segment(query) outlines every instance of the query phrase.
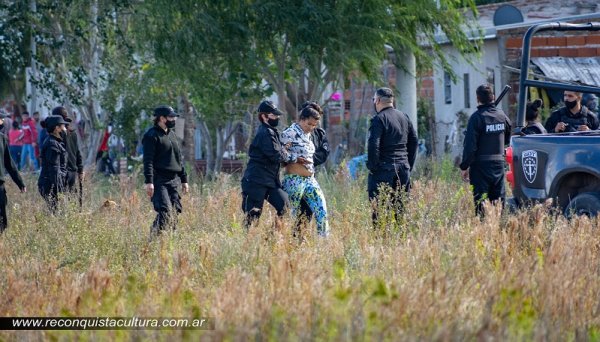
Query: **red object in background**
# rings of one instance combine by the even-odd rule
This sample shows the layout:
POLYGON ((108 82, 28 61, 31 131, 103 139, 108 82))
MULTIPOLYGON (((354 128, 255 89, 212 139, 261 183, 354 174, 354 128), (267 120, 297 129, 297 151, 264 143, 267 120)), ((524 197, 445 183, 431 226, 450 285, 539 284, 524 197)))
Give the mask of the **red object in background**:
POLYGON ((108 129, 106 129, 101 143, 98 149, 98 151, 100 151, 104 152, 109 150, 108 147, 108 142, 110 135, 110 134, 108 131, 108 129))
POLYGON ((510 185, 513 190, 515 185, 514 180, 514 170, 513 151, 512 146, 510 146, 505 149, 505 159, 509 166, 509 170, 506 174, 506 178, 510 185))

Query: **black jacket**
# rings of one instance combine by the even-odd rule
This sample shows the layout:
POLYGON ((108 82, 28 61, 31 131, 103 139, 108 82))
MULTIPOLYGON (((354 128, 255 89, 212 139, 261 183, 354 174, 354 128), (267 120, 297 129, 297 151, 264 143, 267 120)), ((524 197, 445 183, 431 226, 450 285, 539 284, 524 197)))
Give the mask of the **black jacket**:
POLYGON ((417 136, 412 123, 406 114, 391 107, 384 109, 371 119, 369 130, 367 168, 372 172, 383 170, 394 170, 401 165, 411 170, 414 166, 418 144, 417 136))
POLYGON ((78 138, 77 133, 73 130, 67 130, 67 131, 64 137, 65 148, 66 148, 68 155, 67 166, 67 170, 72 172, 76 172, 80 174, 83 172, 83 168, 82 157, 79 147, 78 138))
POLYGON ((187 183, 187 174, 182 163, 182 156, 174 130, 170 129, 166 131, 157 125, 154 125, 144 134, 142 142, 143 148, 143 159, 145 184, 153 184, 156 175, 169 179, 179 176, 181 183, 187 183))
POLYGON ((511 121, 502 110, 498 109, 492 104, 477 106, 478 110, 472 114, 469 119, 464 144, 462 160, 460 167, 462 170, 466 170, 476 161, 489 161, 491 160, 502 161, 504 153, 504 145, 510 143, 511 121))
POLYGON ((563 107, 558 110, 553 112, 546 122, 545 127, 548 133, 556 133, 554 129, 559 122, 563 122, 568 124, 564 132, 576 132, 579 125, 587 125, 592 130, 598 130, 600 123, 596 115, 589 111, 587 107, 582 106, 580 112, 576 114, 572 114, 566 107, 563 107))
POLYGON ((537 122, 528 122, 526 127, 522 129, 522 133, 527 135, 534 134, 545 134, 548 132, 547 131, 541 123, 536 121, 537 122))
POLYGON ((316 128, 311 134, 311 139, 315 147, 315 153, 313 157, 314 166, 318 166, 326 162, 330 152, 328 141, 326 136, 326 132, 321 128, 316 128))
POLYGON ((10 154, 9 148, 9 144, 6 135, 0 133, 0 158, 2 161, 0 164, 0 184, 4 184, 7 172, 21 190, 25 187, 24 183, 12 158, 10 154))
POLYGON ((280 163, 289 161, 289 156, 286 150, 281 146, 280 137, 277 129, 265 123, 261 123, 258 128, 255 136, 249 148, 248 154, 249 160, 243 178, 249 181, 272 188, 281 187, 279 176, 280 167, 280 163))
POLYGON ((38 186, 53 187, 60 191, 64 190, 64 183, 66 179, 67 171, 67 152, 61 139, 53 135, 49 135, 45 140, 40 150, 41 170, 38 182, 38 186))

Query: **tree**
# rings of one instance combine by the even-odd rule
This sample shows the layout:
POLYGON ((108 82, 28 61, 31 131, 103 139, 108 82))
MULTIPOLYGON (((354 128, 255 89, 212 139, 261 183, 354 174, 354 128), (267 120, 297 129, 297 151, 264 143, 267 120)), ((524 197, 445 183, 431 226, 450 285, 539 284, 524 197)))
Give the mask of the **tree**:
MULTIPOLYGON (((148 59, 156 66, 169 71, 170 80, 164 80, 170 84, 178 84, 182 86, 178 89, 184 115, 192 120, 186 120, 186 128, 199 124, 208 166, 208 174, 212 175, 220 169, 225 148, 241 124, 240 120, 246 115, 269 90, 264 87, 258 69, 250 67, 253 61, 248 58, 245 48, 248 44, 247 38, 247 28, 240 24, 245 16, 245 7, 238 2, 186 1, 173 2, 165 0, 147 1, 136 25, 145 39, 139 39, 139 49, 152 52, 148 59)), ((193 135, 184 136, 184 154, 193 160, 193 135)))
POLYGON ((123 27, 127 27, 131 4, 127 1, 114 0, 102 1, 95 0, 87 1, 76 1, 38 0, 37 9, 31 19, 36 27, 34 36, 37 43, 36 59, 38 63, 38 75, 33 84, 43 93, 69 108, 77 110, 88 124, 90 134, 83 144, 87 151, 86 165, 92 163, 101 137, 101 131, 108 116, 107 111, 100 111, 102 107, 100 101, 108 87, 106 81, 111 75, 114 63, 131 58, 130 50, 123 34, 123 27))
MULTIPOLYGON (((153 0, 144 2, 146 15, 141 15, 140 27, 145 30, 149 47, 157 61, 172 72, 174 78, 189 81, 189 85, 201 123, 218 128, 217 122, 229 116, 223 115, 224 103, 240 96, 248 85, 259 94, 270 90, 261 88, 258 79, 263 78, 278 95, 280 105, 294 119, 299 103, 309 99, 320 99, 328 86, 336 89, 351 74, 353 78, 379 81, 382 61, 388 58, 388 49, 411 52, 421 64, 439 63, 449 70, 448 58, 441 51, 439 40, 441 36, 466 54, 476 52, 476 45, 469 40, 469 23, 466 18, 476 11, 472 0, 409 1, 390 3, 373 0, 360 1, 350 0, 299 0, 280 2, 262 0, 251 2, 235 0, 226 2, 216 1, 184 1, 153 0), (243 84, 241 75, 251 82, 243 84), (217 101, 213 101, 215 95, 221 96, 217 101)), ((243 108, 233 105, 237 112, 243 112, 243 108)), ((210 144, 210 137, 204 139, 210 144)))
POLYGON ((25 70, 28 57, 27 44, 29 40, 27 33, 29 30, 27 26, 27 7, 25 3, 21 1, 0 1, 0 96, 12 95, 17 104, 21 104, 24 96, 25 70))

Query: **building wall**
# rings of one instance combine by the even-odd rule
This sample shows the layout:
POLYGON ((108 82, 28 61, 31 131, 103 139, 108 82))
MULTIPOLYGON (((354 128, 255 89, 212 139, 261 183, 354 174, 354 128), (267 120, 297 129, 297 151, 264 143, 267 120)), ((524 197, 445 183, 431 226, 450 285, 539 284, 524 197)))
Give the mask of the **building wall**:
POLYGON ((472 65, 451 46, 445 46, 444 50, 451 59, 452 69, 457 77, 456 82, 449 83, 450 97, 447 92, 448 84, 446 73, 439 67, 434 69, 433 78, 433 89, 436 130, 436 143, 435 150, 436 154, 450 153, 453 158, 462 153, 463 131, 465 129, 464 120, 476 110, 477 104, 475 91, 478 86, 492 80, 495 89, 501 89, 501 66, 499 62, 498 48, 496 40, 486 40, 484 44, 481 58, 473 59, 472 65), (462 125, 458 120, 460 112, 464 113, 462 125), (468 82, 468 86, 465 86, 465 78, 468 82))

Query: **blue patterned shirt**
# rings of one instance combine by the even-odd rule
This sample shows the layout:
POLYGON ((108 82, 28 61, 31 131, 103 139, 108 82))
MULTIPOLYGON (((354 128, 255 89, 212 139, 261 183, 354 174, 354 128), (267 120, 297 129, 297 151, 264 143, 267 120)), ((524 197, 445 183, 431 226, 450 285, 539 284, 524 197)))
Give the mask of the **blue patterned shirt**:
POLYGON ((305 133, 298 123, 294 123, 281 133, 281 142, 283 146, 291 142, 291 146, 288 150, 291 162, 295 162, 299 156, 310 162, 310 164, 303 165, 313 174, 315 173, 313 157, 316 149, 310 137, 310 133, 305 133))

